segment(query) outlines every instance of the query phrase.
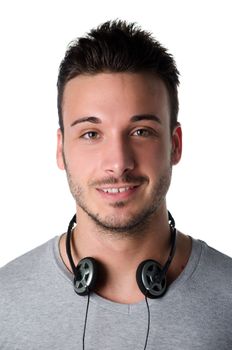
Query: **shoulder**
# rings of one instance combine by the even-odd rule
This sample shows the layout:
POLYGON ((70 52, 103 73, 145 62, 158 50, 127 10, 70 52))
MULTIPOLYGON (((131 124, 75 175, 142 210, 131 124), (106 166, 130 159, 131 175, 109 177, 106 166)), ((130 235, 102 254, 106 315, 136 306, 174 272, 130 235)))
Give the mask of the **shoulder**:
POLYGON ((10 289, 8 288, 18 290, 19 287, 23 288, 23 286, 29 285, 31 281, 34 281, 37 276, 42 274, 45 266, 49 264, 51 260, 51 254, 54 240, 58 238, 56 237, 39 246, 19 257, 10 262, 1 268, 0 269, 0 281, 1 289, 0 294, 4 293, 4 291, 8 291, 10 289))
POLYGON ((197 281, 201 283, 208 291, 214 293, 222 295, 223 293, 228 296, 231 295, 232 283, 232 258, 213 248, 208 245, 204 242, 199 240, 194 240, 193 244, 198 245, 200 251, 198 263, 192 277, 197 281))
POLYGON ((225 254, 208 245, 204 242, 203 241, 199 241, 202 247, 202 263, 204 263, 206 269, 213 269, 213 271, 223 273, 223 275, 227 275, 228 273, 231 277, 232 269, 232 258, 225 254))

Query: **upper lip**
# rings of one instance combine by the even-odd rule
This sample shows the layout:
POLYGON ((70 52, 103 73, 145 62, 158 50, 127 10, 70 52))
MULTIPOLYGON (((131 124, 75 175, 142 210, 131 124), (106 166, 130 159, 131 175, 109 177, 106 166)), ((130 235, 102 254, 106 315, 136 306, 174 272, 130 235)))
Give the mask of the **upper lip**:
POLYGON ((117 189, 122 188, 132 187, 136 187, 140 185, 141 184, 130 184, 114 185, 113 184, 111 185, 98 187, 98 189, 102 190, 115 188, 117 189))

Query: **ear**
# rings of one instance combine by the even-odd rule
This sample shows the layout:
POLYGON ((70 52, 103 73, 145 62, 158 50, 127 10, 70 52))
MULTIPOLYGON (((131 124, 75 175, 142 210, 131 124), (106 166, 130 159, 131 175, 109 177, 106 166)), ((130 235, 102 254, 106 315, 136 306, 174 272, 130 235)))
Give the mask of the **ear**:
POLYGON ((182 131, 180 123, 177 123, 172 133, 172 144, 171 161, 172 165, 175 165, 180 161, 182 153, 182 131))
POLYGON ((65 166, 63 156, 63 135, 60 128, 57 131, 57 145, 56 158, 58 167, 62 170, 66 169, 65 168, 65 166))

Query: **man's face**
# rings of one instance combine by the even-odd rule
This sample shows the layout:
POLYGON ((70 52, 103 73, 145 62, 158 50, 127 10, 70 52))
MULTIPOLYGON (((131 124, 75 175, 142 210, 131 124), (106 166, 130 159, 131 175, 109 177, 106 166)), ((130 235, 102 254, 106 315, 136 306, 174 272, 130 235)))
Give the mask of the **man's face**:
POLYGON ((79 218, 90 218, 102 228, 120 232, 133 230, 152 219, 156 213, 164 204, 171 177, 171 167, 179 161, 181 154, 181 130, 178 125, 171 135, 170 128, 170 110, 167 90, 162 80, 144 74, 124 73, 100 73, 95 75, 81 75, 69 81, 65 87, 63 101, 64 137, 58 129, 58 137, 57 158, 59 167, 66 170, 70 188, 77 204, 77 214, 79 218))

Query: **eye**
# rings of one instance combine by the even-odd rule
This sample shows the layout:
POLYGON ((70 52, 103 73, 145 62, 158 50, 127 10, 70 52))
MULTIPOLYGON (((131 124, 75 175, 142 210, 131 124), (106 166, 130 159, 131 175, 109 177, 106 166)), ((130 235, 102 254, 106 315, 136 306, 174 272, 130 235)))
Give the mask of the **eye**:
POLYGON ((99 138, 99 136, 98 132, 94 131, 89 131, 85 133, 81 136, 81 138, 89 140, 94 140, 99 138))
POLYGON ((140 129, 138 129, 133 132, 133 134, 134 136, 147 137, 154 135, 155 133, 154 131, 142 128, 140 129))

